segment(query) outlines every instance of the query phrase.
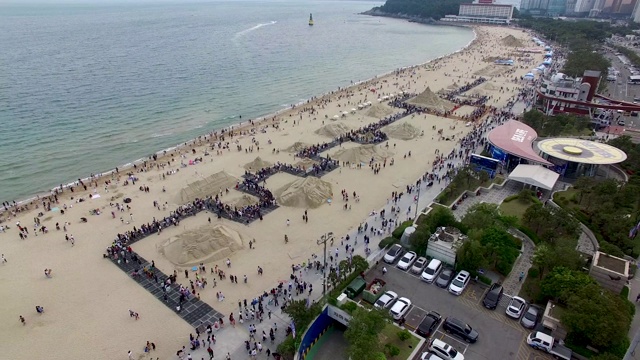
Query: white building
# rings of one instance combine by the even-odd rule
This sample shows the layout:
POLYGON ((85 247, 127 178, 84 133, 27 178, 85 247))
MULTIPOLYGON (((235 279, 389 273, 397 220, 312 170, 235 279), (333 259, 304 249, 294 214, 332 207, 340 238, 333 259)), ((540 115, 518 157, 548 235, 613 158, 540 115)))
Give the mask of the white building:
POLYGON ((513 5, 483 4, 485 3, 474 3, 470 4, 461 4, 459 8, 459 16, 451 15, 446 15, 441 21, 464 22, 499 24, 509 24, 512 18, 513 12, 513 5))

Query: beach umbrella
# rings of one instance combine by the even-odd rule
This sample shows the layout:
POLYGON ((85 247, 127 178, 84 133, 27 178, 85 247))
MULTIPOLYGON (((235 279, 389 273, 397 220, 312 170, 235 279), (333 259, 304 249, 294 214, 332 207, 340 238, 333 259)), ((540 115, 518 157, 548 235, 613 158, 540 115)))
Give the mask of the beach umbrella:
POLYGON ((379 103, 380 102, 382 101, 382 98, 379 98, 377 99, 379 103))
POLYGON ((373 104, 371 103, 373 102, 369 101, 365 103, 367 104, 366 105, 370 106, 373 104))
POLYGON ((347 111, 343 111, 342 113, 343 115, 347 115, 349 113, 347 111))
POLYGON ((339 119, 339 115, 334 115, 335 120, 336 119, 339 119))
POLYGON ((388 100, 389 98, 389 96, 383 96, 382 100, 383 99, 384 100, 388 100))
POLYGON ((391 98, 395 97, 395 93, 394 95, 393 93, 388 96, 391 98))
POLYGON ((529 77, 533 78, 535 75, 531 72, 527 73, 524 77, 529 77))
POLYGON ((354 109, 353 107, 351 110, 352 113, 355 113, 356 111, 355 107, 354 109))
POLYGON ((359 104, 358 107, 358 109, 363 109, 364 107, 364 105, 363 104, 359 104))

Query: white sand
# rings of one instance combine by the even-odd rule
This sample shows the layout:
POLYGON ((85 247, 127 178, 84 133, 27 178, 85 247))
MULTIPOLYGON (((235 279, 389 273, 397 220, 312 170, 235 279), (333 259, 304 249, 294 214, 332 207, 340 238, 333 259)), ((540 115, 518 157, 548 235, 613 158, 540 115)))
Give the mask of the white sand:
MULTIPOLYGON (((297 143, 313 144, 327 141, 327 137, 315 133, 325 119, 367 101, 377 102, 378 94, 372 94, 369 88, 376 88, 378 93, 423 92, 426 88, 441 89, 455 83, 462 85, 473 80, 474 73, 488 65, 480 59, 487 56, 508 56, 513 50, 500 40, 510 34, 525 43, 530 43, 529 37, 522 30, 500 27, 477 27, 478 40, 468 49, 424 66, 408 69, 398 75, 391 74, 318 99, 304 107, 314 106, 318 112, 312 115, 295 108, 279 114, 276 119, 280 129, 272 128, 272 119, 255 125, 255 136, 247 133, 233 137, 244 148, 251 146, 253 137, 262 144, 261 150, 247 153, 234 150, 210 151, 210 141, 201 141, 178 149, 164 159, 159 159, 166 167, 158 171, 152 161, 144 173, 135 174, 141 179, 135 185, 123 186, 125 176, 113 176, 113 185, 106 194, 103 179, 86 191, 75 191, 73 201, 68 191, 61 195, 58 207, 68 206, 64 215, 59 212, 48 212, 41 219, 51 232, 21 241, 14 225, 17 220, 31 229, 32 220, 42 208, 26 212, 6 220, 13 226, 5 233, 0 233, 2 251, 9 263, 0 266, 0 281, 3 291, 0 313, 0 352, 4 359, 126 359, 126 351, 132 349, 139 355, 147 339, 159 345, 154 357, 174 359, 176 350, 184 345, 184 340, 192 330, 188 324, 101 255, 117 234, 166 215, 184 200, 217 192, 222 188, 230 187, 230 193, 221 195, 224 201, 242 198, 233 188, 233 179, 245 173, 244 165, 260 156, 263 161, 294 163, 301 161, 285 150, 297 143), (123 197, 131 198, 131 210, 111 217, 110 202, 121 202, 123 197), (74 247, 64 240, 63 231, 55 231, 55 224, 69 222, 68 231, 77 240, 74 247), (177 159, 203 157, 203 163, 181 168, 178 160, 170 163, 171 155, 177 159), (142 317, 137 322, 128 316, 128 308, 138 311, 142 317), (153 201, 169 205, 165 211, 153 208, 153 201), (100 198, 88 200, 86 195, 95 188, 100 198), (47 279, 42 272, 46 268, 53 268, 53 278, 47 279), (35 314, 34 305, 44 306, 46 312, 41 315, 35 314), (102 215, 89 215, 89 209, 102 209, 102 215), (121 223, 120 217, 130 222, 129 212, 135 217, 131 224, 121 223), (150 187, 149 194, 138 190, 141 185, 150 187), (20 314, 26 318, 26 327, 17 320, 20 314), (80 217, 88 217, 88 223, 80 223, 80 217), (172 170, 180 170, 172 175, 161 176, 172 170), (75 202, 80 195, 88 201, 75 202), (204 156, 205 149, 212 155, 204 156)), ((460 121, 427 115, 408 117, 405 121, 426 134, 410 141, 388 141, 396 157, 393 167, 387 165, 375 177, 365 165, 362 169, 344 167, 325 175, 321 180, 330 184, 333 191, 357 191, 362 199, 348 211, 341 210, 341 204, 324 204, 309 211, 309 223, 302 222, 303 208, 282 206, 259 221, 247 226, 202 213, 135 244, 134 249, 166 273, 183 270, 157 251, 164 245, 183 236, 183 244, 166 245, 164 250, 177 254, 172 260, 187 264, 202 258, 211 260, 229 249, 234 275, 249 275, 250 283, 237 287, 225 282, 201 291, 201 297, 217 310, 227 314, 235 309, 238 299, 253 297, 289 275, 291 263, 302 263, 311 254, 321 251, 315 239, 328 230, 340 235, 358 225, 371 211, 384 205, 392 192, 412 183, 429 169, 436 149, 447 155, 457 143, 451 141, 438 141, 437 131, 442 129, 444 136, 463 137, 473 127, 452 126, 460 121), (201 234, 207 228, 209 216, 214 226, 225 225, 219 233, 236 234, 219 242, 201 234), (215 299, 215 291, 223 291, 228 300, 219 304, 215 299), (255 270, 259 264, 266 271, 259 282, 255 270), (401 155, 411 150, 420 155, 404 159, 401 155), (254 238, 256 250, 249 250, 245 244, 254 238), (283 238, 286 233, 291 240, 284 246, 283 238), (285 225, 287 219, 291 219, 291 227, 285 225)), ((530 65, 517 63, 508 74, 496 75, 488 80, 495 88, 505 87, 505 93, 494 92, 488 105, 502 107, 517 89, 512 78, 528 73, 530 65)), ((345 117, 350 127, 358 127, 377 121, 363 114, 368 110, 360 110, 345 117)), ((277 175, 266 182, 272 191, 298 179, 277 175)), ((206 265, 224 265, 220 259, 206 265)), ((177 281, 188 284, 180 275, 177 281)))

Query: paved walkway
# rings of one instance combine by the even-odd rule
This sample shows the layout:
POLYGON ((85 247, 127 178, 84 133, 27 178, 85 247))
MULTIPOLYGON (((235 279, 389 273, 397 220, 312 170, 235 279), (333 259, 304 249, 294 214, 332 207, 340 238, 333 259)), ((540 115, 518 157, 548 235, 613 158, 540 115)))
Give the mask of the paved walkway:
POLYGON ((503 188, 499 188, 495 186, 489 191, 484 191, 478 196, 471 195, 460 204, 458 206, 453 212, 455 216, 458 220, 461 220, 470 208, 474 205, 480 203, 487 203, 500 204, 505 198, 519 193, 522 189, 523 184, 513 181, 507 181, 503 188))

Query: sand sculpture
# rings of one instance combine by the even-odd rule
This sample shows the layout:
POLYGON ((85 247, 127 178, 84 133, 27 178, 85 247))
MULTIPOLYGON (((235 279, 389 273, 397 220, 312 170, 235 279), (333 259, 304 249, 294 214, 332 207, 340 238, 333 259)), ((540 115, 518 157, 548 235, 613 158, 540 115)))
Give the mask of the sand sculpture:
POLYGON ((344 134, 350 131, 352 129, 344 123, 336 122, 334 123, 330 123, 323 126, 315 131, 316 134, 333 138, 344 134))
POLYGON ((501 42, 505 45, 511 47, 524 47, 525 45, 518 39, 512 35, 507 35, 501 39, 501 42))
POLYGON ((305 178, 301 178, 289 184, 284 186, 275 192, 278 203, 283 206, 302 208, 316 208, 327 202, 327 200, 333 198, 332 187, 329 182, 310 176, 305 178))
POLYGON ((352 164, 363 163, 368 163, 372 158, 377 161, 383 160, 393 155, 393 153, 388 151, 377 145, 369 144, 368 145, 364 145, 353 148, 346 149, 342 149, 336 152, 332 157, 343 162, 348 162, 352 164))
POLYGON ((386 105, 380 103, 372 106, 366 111, 365 115, 369 117, 372 117, 377 119, 381 119, 385 117, 393 114, 397 112, 398 111, 391 108, 386 105))
POLYGON ((197 181, 190 183, 180 191, 177 198, 177 202, 181 204, 191 202, 197 198, 202 199, 219 193, 220 189, 224 190, 227 188, 233 188, 237 184, 238 179, 224 171, 221 171, 197 181))
POLYGON ((182 233, 169 239, 165 243, 158 245, 158 252, 165 256, 170 262, 178 266, 188 267, 196 265, 200 263, 207 263, 224 259, 229 257, 235 252, 239 250, 243 247, 243 243, 241 235, 236 231, 224 225, 219 224, 214 226, 208 225, 182 233))
POLYGON ((271 167, 273 164, 269 162, 262 159, 258 155, 254 160, 250 162, 245 164, 244 167, 247 170, 253 172, 257 171, 261 169, 271 167))
POLYGON ((418 128, 414 126, 407 122, 389 126, 381 130, 385 133, 391 138, 403 140, 410 140, 415 138, 421 135, 422 131, 418 128))
POLYGON ((428 87, 424 92, 423 92, 414 98, 408 101, 408 103, 422 107, 443 112, 452 110, 455 106, 454 104, 447 100, 441 98, 428 87))

